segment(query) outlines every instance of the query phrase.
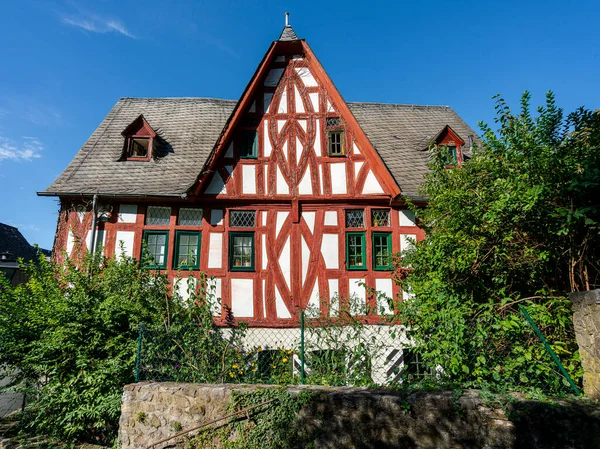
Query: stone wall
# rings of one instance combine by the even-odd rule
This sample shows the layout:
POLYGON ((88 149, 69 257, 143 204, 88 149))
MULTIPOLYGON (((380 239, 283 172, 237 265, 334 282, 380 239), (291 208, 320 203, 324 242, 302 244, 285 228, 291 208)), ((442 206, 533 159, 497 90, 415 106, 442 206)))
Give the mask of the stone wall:
MULTIPOLYGON (((8 415, 13 412, 21 409, 23 402, 23 396, 21 393, 11 392, 6 392, 0 393, 0 419, 8 415)), ((6 386, 11 380, 7 373, 0 367, 0 387, 6 386)))
POLYGON ((600 400, 600 289, 585 292, 573 293, 570 298, 572 303, 573 315, 573 321, 584 373, 583 380, 584 390, 587 396, 596 400, 600 400))
MULTIPOLYGON (((302 391, 310 391, 309 401, 302 404, 301 410, 287 427, 293 432, 302 431, 317 448, 385 448, 389 449, 402 448, 549 448, 600 447, 600 409, 590 401, 572 400, 552 403, 527 400, 522 397, 514 397, 512 401, 496 402, 483 401, 477 391, 453 392, 449 391, 404 393, 390 390, 370 390, 358 388, 289 387, 284 390, 293 396, 302 391)), ((119 439, 121 449, 145 448, 162 439, 194 426, 225 416, 234 391, 242 394, 258 390, 277 388, 272 386, 178 384, 174 383, 142 383, 125 386, 120 422, 119 439)), ((156 446, 156 449, 171 447, 184 447, 185 440, 181 437, 156 446)), ((258 425, 262 414, 258 412, 249 417, 241 416, 240 420, 253 419, 253 425, 258 425)), ((224 447, 213 441, 211 447, 224 447)), ((278 407, 274 403, 264 407, 278 407)), ((266 442, 261 448, 268 449, 266 442)), ((226 447, 240 447, 230 444, 226 447)))

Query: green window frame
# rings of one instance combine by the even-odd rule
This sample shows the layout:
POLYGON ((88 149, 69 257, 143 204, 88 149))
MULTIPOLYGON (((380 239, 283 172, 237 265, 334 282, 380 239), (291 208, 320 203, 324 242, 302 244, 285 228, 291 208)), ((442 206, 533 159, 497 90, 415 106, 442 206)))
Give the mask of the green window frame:
POLYGON ((175 250, 173 266, 174 269, 189 270, 199 270, 200 259, 201 239, 202 233, 198 231, 176 231, 175 246, 175 250), (192 255, 195 255, 190 262, 187 258, 192 255), (195 236, 197 240, 195 244, 193 241, 195 236))
POLYGON ((447 154, 444 155, 444 157, 446 165, 454 165, 458 163, 458 161, 457 146, 453 145, 444 145, 449 153, 450 153, 449 157, 451 158, 449 159, 447 154))
POLYGON ((391 233, 379 232, 373 232, 372 237, 372 247, 373 265, 373 269, 383 271, 392 269, 391 257, 392 253, 392 248, 391 233))
POLYGON ((241 159, 256 159, 258 156, 258 132, 254 130, 246 130, 241 132, 239 142, 239 154, 241 159))
MULTIPOLYGON (((168 255, 169 231, 156 231, 143 231, 143 239, 149 252, 152 257, 152 261, 145 261, 148 263, 148 267, 158 269, 166 269, 168 255), (162 252, 158 254, 160 256, 159 260, 162 260, 162 263, 157 263, 157 251, 162 245, 162 252), (164 237, 164 242, 160 241, 160 237, 164 237)), ((144 250, 142 247, 141 261, 144 261, 144 250)))
POLYGON ((346 235, 346 266, 348 270, 366 270, 366 241, 365 232, 348 232, 346 235))
POLYGON ((229 232, 229 263, 230 271, 255 271, 255 243, 254 232, 229 232))

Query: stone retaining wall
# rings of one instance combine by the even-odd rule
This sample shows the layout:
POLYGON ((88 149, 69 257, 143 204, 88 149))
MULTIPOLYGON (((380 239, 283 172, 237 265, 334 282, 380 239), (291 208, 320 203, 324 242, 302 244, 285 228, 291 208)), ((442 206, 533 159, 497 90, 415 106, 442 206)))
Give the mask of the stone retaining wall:
MULTIPOLYGON (((287 391, 294 395, 303 390, 309 390, 311 394, 309 402, 303 405, 294 422, 289 423, 290 429, 301 429, 309 435, 316 448, 388 448, 547 448, 600 447, 600 409, 590 401, 574 400, 551 403, 527 400, 521 397, 502 406, 492 406, 483 401, 477 391, 466 391, 461 394, 452 391, 403 393, 392 391, 356 388, 288 387, 287 391)), ((234 391, 247 392, 276 387, 271 386, 178 384, 174 383, 142 383, 125 386, 120 422, 119 439, 121 449, 144 448, 175 433, 224 416, 234 391)), ((156 449, 171 447, 184 447, 184 440, 180 439, 157 445, 156 449)), ((260 420, 260 412, 251 419, 260 420)))
POLYGON ((600 290, 592 290, 592 291, 573 293, 570 298, 572 303, 573 315, 573 321, 584 373, 583 380, 584 390, 587 396, 596 400, 600 400, 600 290))

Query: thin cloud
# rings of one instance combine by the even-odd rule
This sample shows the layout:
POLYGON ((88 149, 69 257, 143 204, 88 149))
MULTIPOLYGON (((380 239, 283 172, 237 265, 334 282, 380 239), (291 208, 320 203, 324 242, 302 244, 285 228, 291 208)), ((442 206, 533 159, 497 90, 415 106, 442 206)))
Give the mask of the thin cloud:
POLYGON ((34 137, 22 137, 20 142, 1 136, 0 137, 0 162, 6 160, 18 162, 28 162, 41 157, 41 152, 43 151, 44 147, 41 141, 34 137))
POLYGON ((78 28, 85 31, 103 34, 113 32, 135 39, 136 38, 126 27, 123 23, 116 19, 97 16, 99 15, 83 12, 77 15, 65 15, 61 16, 61 22, 68 25, 78 28))

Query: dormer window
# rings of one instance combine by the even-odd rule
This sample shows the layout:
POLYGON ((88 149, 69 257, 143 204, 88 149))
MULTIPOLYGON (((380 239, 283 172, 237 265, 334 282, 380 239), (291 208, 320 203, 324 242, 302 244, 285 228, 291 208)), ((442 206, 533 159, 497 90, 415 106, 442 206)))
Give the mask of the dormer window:
POLYGON ((447 168, 458 166, 462 165, 463 159, 462 148, 465 144, 465 142, 450 126, 446 125, 430 143, 433 143, 437 147, 437 151, 440 151, 444 159, 445 164, 447 168))
POLYGON ((130 142, 128 154, 128 158, 148 158, 150 143, 151 138, 141 138, 131 137, 130 142))
POLYGON ((143 115, 139 115, 122 133, 125 138, 123 156, 120 160, 143 161, 149 161, 153 158, 154 142, 158 136, 145 119, 143 115))

